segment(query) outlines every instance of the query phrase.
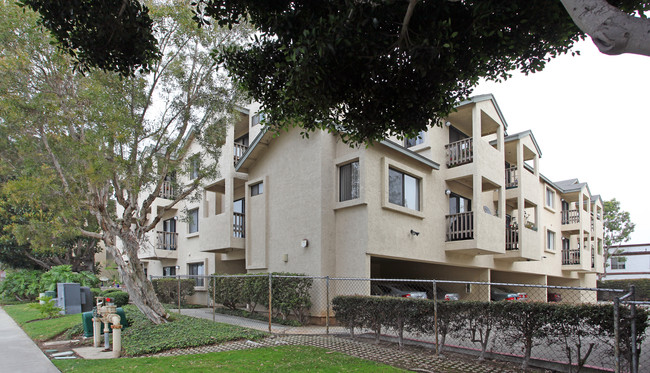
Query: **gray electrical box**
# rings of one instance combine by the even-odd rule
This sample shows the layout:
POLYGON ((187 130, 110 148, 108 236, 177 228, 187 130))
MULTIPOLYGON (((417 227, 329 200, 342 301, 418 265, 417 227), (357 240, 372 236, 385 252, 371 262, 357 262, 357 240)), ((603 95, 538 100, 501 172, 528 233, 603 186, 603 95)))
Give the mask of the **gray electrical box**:
POLYGON ((62 309, 61 314, 77 314, 82 312, 81 303, 81 295, 80 284, 76 283, 57 283, 57 306, 62 309))
POLYGON ((82 287, 84 286, 80 287, 80 294, 81 306, 82 312, 87 312, 92 311, 94 304, 93 294, 90 289, 89 287, 82 287))

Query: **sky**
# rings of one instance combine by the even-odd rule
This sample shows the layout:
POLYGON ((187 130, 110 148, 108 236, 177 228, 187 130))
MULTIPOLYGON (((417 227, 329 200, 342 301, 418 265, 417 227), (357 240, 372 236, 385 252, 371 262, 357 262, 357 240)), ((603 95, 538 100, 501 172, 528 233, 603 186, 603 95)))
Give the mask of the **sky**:
POLYGON ((580 182, 587 182, 592 194, 600 194, 603 201, 615 198, 621 202, 621 209, 629 212, 636 227, 628 244, 650 243, 650 163, 650 118, 648 113, 650 108, 650 57, 633 55, 609 56, 600 53, 589 39, 579 43, 575 49, 581 52, 580 56, 563 55, 551 61, 542 72, 528 75, 513 72, 513 77, 501 83, 481 82, 472 95, 493 93, 508 125, 507 133, 512 134, 531 129, 541 150, 540 172, 554 182, 578 177, 580 182))

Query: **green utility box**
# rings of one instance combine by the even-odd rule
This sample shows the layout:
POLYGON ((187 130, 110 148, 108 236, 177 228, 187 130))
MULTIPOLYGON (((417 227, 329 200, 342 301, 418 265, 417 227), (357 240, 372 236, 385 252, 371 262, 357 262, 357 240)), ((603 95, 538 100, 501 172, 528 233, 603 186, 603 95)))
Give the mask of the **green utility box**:
MULTIPOLYGON (((93 337, 93 322, 92 320, 93 316, 93 312, 83 312, 82 315, 82 321, 84 329, 84 337, 93 337)), ((120 316, 120 322, 123 327, 124 328, 128 327, 128 322, 126 318, 125 314, 122 308, 118 307, 115 312, 120 316)), ((102 322, 101 327, 101 332, 103 335, 104 325, 102 322)))

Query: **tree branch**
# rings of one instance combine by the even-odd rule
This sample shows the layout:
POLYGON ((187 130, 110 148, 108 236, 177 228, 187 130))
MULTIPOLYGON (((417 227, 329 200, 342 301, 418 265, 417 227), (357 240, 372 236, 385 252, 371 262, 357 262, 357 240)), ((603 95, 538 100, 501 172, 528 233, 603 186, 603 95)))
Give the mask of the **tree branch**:
POLYGON ((594 43, 603 54, 616 55, 628 53, 650 56, 650 44, 648 40, 650 35, 650 20, 637 17, 626 13, 611 5, 605 0, 561 0, 564 6, 574 22, 580 29, 591 37, 594 43))

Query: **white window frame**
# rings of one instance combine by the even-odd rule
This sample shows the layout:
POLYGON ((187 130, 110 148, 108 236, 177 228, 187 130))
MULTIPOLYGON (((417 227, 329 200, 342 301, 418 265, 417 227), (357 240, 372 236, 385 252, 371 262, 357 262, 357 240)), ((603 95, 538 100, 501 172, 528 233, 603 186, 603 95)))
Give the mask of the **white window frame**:
POLYGON ((195 209, 190 209, 188 212, 188 232, 189 234, 198 233, 199 231, 199 208, 193 208, 195 209))
POLYGON ((264 194, 264 184, 263 182, 259 182, 252 185, 250 185, 250 193, 251 197, 252 197, 264 194))
POLYGON ((626 262, 625 257, 621 256, 611 256, 610 259, 610 268, 613 270, 625 270, 626 268, 626 262), (623 259, 622 261, 619 259, 623 259))
POLYGON ((338 169, 339 183, 339 202, 343 202, 353 200, 360 198, 360 165, 359 160, 354 160, 344 164, 339 165, 338 169), (343 195, 343 179, 342 174, 347 167, 351 168, 350 169, 350 193, 349 197, 343 195), (355 167, 355 163, 356 165, 356 170, 355 167))
MULTIPOLYGON (((187 264, 188 268, 188 275, 205 275, 205 270, 206 266, 204 262, 196 262, 194 263, 189 263, 187 264), (196 272, 198 273, 192 273, 195 271, 191 270, 195 267, 197 268, 196 272)), ((196 281, 195 287, 203 287, 205 286, 205 282, 203 278, 194 278, 196 281)))
POLYGON ((545 194, 545 206, 551 209, 555 209, 555 192, 552 188, 548 187, 546 187, 545 194))
POLYGON ((551 251, 555 251, 556 249, 556 241, 557 233, 549 229, 547 229, 546 236, 546 250, 551 251))

